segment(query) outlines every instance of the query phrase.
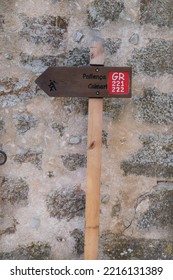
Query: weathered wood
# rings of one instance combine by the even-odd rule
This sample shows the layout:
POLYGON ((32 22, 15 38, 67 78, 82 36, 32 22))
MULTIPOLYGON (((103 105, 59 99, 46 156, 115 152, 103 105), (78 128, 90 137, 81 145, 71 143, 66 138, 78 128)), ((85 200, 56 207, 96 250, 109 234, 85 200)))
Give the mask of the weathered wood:
MULTIPOLYGON (((101 156, 102 134, 102 123, 103 103, 103 99, 89 98, 88 119, 88 138, 87 161, 87 175, 86 198, 85 223, 85 235, 84 258, 86 260, 93 260, 97 259, 98 253, 99 227, 100 201, 100 188, 101 166, 101 156)), ((104 65, 104 55, 102 55, 102 51, 104 53, 103 43, 98 41, 93 44, 91 51, 91 63, 104 65), (96 59, 98 54, 98 60, 96 59)))
MULTIPOLYGON (((96 98, 100 97, 113 98, 129 98, 131 95, 131 67, 104 67, 94 65, 96 66, 76 67, 49 67, 43 74, 39 76, 35 82, 40 88, 50 96, 55 97, 92 97, 96 98), (128 89, 126 93, 109 94, 108 77, 110 72, 118 72, 116 73, 127 72, 128 74, 128 89)), ((91 57, 92 65, 96 63, 96 55, 98 54, 100 64, 104 56, 102 56, 100 50, 97 54, 97 48, 93 47, 91 50, 91 57)))

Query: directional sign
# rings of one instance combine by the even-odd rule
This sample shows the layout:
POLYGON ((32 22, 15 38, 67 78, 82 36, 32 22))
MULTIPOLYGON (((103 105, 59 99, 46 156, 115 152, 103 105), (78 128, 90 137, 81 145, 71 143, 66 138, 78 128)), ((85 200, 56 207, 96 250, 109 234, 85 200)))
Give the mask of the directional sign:
POLYGON ((90 97, 125 98, 131 98, 131 83, 132 71, 131 67, 115 67, 93 66, 89 66, 87 67, 49 67, 42 75, 37 78, 36 83, 40 88, 50 96, 55 97, 90 97))

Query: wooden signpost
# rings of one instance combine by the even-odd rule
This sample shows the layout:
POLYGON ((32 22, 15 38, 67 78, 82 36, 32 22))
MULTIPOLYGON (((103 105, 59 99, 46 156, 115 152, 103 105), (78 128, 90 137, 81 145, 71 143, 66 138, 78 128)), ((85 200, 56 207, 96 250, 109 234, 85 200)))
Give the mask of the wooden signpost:
POLYGON ((104 46, 102 40, 97 40, 93 42, 90 51, 90 67, 49 67, 42 75, 37 78, 36 84, 51 97, 89 97, 88 112, 88 134, 87 157, 87 171, 86 194, 85 223, 84 260, 93 260, 97 259, 98 253, 99 227, 100 199, 100 188, 101 166, 101 155, 102 133, 102 123, 103 101, 103 97, 110 98, 131 98, 131 82, 132 72, 131 67, 104 67, 104 46))

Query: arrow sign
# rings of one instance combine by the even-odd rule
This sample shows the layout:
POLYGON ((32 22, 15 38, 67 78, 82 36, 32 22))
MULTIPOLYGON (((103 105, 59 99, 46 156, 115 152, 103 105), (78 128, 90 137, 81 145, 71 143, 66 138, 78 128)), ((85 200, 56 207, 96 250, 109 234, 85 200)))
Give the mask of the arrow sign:
POLYGON ((49 67, 42 75, 37 78, 36 83, 42 90, 52 97, 89 97, 126 98, 131 98, 131 83, 132 71, 131 67, 114 67, 92 66, 86 67, 49 67))

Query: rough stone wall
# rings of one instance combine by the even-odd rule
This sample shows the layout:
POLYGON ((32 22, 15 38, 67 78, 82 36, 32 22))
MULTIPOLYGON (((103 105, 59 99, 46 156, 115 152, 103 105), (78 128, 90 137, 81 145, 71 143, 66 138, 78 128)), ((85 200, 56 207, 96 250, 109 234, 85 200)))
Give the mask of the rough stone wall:
POLYGON ((173 259, 173 87, 173 1, 143 0, 106 0, 40 0, 36 1, 22 0, 2 0, 0 4, 1 71, 0 80, 0 138, 0 148, 7 153, 7 162, 0 167, 0 259, 83 259, 84 220, 86 177, 87 121, 87 98, 50 98, 33 83, 39 75, 49 66, 73 66, 89 64, 89 49, 92 39, 98 36, 105 40, 105 66, 133 66, 132 96, 131 100, 114 99, 104 100, 101 193, 100 228, 99 259, 173 259))

